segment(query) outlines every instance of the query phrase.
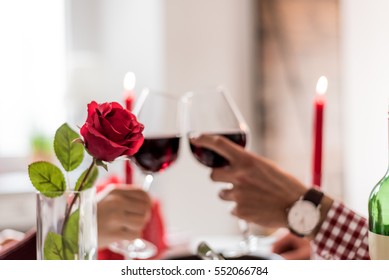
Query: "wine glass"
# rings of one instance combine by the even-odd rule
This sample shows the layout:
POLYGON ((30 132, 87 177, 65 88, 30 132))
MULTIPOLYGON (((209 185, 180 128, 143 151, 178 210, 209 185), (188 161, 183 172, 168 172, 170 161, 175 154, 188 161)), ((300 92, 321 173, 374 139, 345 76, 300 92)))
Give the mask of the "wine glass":
MULTIPOLYGON (((144 175, 143 189, 148 192, 154 178, 154 174, 161 173, 175 162, 178 156, 179 147, 181 135, 180 130, 181 125, 179 116, 179 98, 167 93, 152 90, 148 89, 144 89, 135 105, 133 112, 139 122, 144 125, 144 142, 137 153, 131 158, 136 164, 144 175)), ((139 238, 132 241, 123 240, 110 245, 111 250, 122 253, 129 259, 146 259, 155 255, 157 251, 155 245, 145 240, 139 238)))
MULTIPOLYGON (((235 103, 228 93, 226 89, 220 86, 215 89, 209 89, 190 92, 185 95, 184 101, 187 105, 187 112, 186 116, 187 128, 187 135, 189 139, 203 134, 214 135, 219 135, 227 138, 231 141, 243 147, 247 146, 249 135, 249 129, 235 103)), ((213 168, 219 168, 229 165, 228 160, 215 152, 206 148, 195 146, 190 141, 190 149, 195 158, 203 165, 213 168)), ((243 220, 239 220, 238 225, 242 232, 244 237, 238 248, 225 253, 230 256, 242 255, 251 252, 251 237, 248 224, 243 220)))

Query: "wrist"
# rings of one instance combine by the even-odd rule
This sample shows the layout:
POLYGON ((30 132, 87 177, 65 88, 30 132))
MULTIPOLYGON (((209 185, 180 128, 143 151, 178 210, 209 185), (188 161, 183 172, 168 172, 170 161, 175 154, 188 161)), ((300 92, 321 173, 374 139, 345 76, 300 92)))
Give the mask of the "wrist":
POLYGON ((331 207, 333 203, 333 199, 326 195, 324 195, 321 203, 320 212, 320 220, 318 224, 311 234, 306 237, 312 240, 314 239, 316 235, 319 231, 323 223, 326 218, 331 207))

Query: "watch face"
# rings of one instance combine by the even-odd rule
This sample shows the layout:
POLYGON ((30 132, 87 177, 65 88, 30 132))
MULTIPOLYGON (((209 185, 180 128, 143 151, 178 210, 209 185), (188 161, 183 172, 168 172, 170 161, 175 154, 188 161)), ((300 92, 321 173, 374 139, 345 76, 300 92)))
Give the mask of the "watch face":
POLYGON ((302 235, 309 235, 317 225, 320 219, 320 211, 312 202, 304 200, 299 200, 292 206, 288 213, 288 219, 289 227, 296 232, 302 235))

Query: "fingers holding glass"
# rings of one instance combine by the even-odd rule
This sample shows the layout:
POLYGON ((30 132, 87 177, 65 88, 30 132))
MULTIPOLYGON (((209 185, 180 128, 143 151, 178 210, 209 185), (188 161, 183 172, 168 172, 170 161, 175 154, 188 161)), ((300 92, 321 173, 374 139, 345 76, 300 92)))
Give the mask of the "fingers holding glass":
MULTIPOLYGON (((206 166, 212 168, 211 178, 215 181, 219 181, 227 183, 235 183, 234 178, 236 178, 228 173, 234 168, 234 164, 238 162, 242 150, 247 146, 249 135, 249 131, 248 127, 236 105, 225 88, 219 87, 214 89, 195 91, 190 92, 186 94, 185 99, 187 106, 187 112, 186 116, 187 122, 187 137, 189 138, 190 150, 197 161, 206 166)), ((247 231, 243 229, 244 240, 247 240, 247 231)), ((240 255, 248 252, 239 252, 240 255)))

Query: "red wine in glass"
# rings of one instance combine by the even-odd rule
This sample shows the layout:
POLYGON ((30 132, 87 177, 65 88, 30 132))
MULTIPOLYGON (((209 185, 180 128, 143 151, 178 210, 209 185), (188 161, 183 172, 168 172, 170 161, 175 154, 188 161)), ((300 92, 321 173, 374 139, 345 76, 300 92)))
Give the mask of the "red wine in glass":
MULTIPOLYGON (((209 167, 214 168, 218 168, 223 167, 229 165, 228 160, 223 157, 215 152, 206 148, 196 146, 190 143, 190 147, 193 154, 196 159, 201 163, 209 167)), ((218 133, 203 133, 209 135, 219 135, 227 138, 233 142, 245 148, 246 142, 246 133, 241 131, 240 132, 218 133)))
POLYGON ((175 162, 178 156, 180 137, 175 135, 170 136, 145 137, 143 144, 137 153, 133 157, 137 165, 145 171, 146 173, 151 172, 162 172, 167 168, 174 162, 175 162))

